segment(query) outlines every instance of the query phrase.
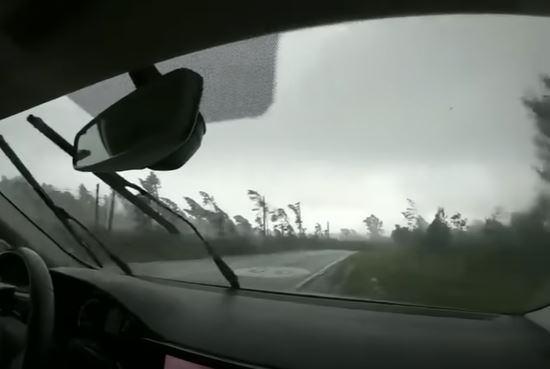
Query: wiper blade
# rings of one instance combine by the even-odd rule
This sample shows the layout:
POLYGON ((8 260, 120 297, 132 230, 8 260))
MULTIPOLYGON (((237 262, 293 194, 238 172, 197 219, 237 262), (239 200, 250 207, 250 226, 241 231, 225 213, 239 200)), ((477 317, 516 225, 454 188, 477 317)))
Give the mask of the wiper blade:
POLYGON ((128 181, 124 180, 127 186, 136 190, 143 196, 159 205, 161 207, 188 225, 192 230, 196 236, 200 239, 208 253, 222 274, 230 284, 232 288, 237 289, 241 287, 237 276, 225 261, 217 254, 215 250, 210 244, 202 235, 193 223, 172 209, 163 202, 144 189, 128 181))
POLYGON ((41 233, 60 249, 64 253, 71 258, 77 262, 89 268, 95 268, 94 266, 83 260, 65 248, 54 238, 39 225, 31 218, 16 204, 6 195, 0 190, 0 196, 7 202, 28 221, 41 233))
MULTIPOLYGON (((137 191, 141 195, 154 202, 187 224, 203 244, 207 252, 214 262, 221 273, 228 282, 231 288, 236 289, 240 289, 240 284, 237 276, 229 266, 202 235, 196 227, 188 220, 170 208, 164 203, 139 186, 127 180, 116 173, 101 173, 93 172, 93 174, 115 190, 118 193, 172 234, 180 234, 179 230, 167 219, 163 215, 156 211, 140 198, 132 193, 126 188, 131 188, 137 191)), ((75 147, 68 142, 40 118, 29 114, 27 121, 41 133, 72 157, 75 155, 75 147)))
POLYGON ((2 135, 0 135, 0 148, 12 163, 26 180, 41 199, 55 215, 73 238, 82 246, 88 255, 98 267, 103 267, 103 265, 86 241, 77 233, 70 223, 70 220, 74 222, 86 232, 99 246, 106 253, 110 260, 114 263, 126 274, 132 275, 131 269, 125 262, 112 252, 86 227, 79 221, 64 209, 56 204, 44 190, 36 180, 28 169, 9 145, 2 135))

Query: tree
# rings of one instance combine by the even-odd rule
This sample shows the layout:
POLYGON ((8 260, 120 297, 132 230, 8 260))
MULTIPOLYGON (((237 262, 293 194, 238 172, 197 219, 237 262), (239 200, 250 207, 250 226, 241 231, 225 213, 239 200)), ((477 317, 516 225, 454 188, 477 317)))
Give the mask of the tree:
MULTIPOLYGON (((165 206, 169 208, 172 212, 170 212, 160 206, 158 210, 161 214, 176 224, 182 224, 180 219, 171 213, 175 213, 182 217, 187 219, 187 215, 185 213, 180 207, 180 206, 170 199, 165 197, 161 197, 160 200, 165 206)), ((184 232, 193 232, 186 224, 183 229, 184 232)))
POLYGON ((278 236, 284 236, 284 225, 278 223, 279 216, 277 210, 275 210, 270 212, 270 219, 273 226, 273 235, 278 236))
POLYGON ((93 207, 95 202, 95 198, 94 197, 91 193, 85 186, 84 184, 80 184, 78 188, 78 192, 79 196, 78 198, 82 205, 86 207, 93 207))
POLYGON ((181 209, 175 202, 168 198, 164 197, 160 198, 160 200, 161 202, 174 212, 180 215, 184 216, 184 212, 181 209))
POLYGON ((269 213, 271 214, 271 220, 274 225, 273 227, 275 234, 283 236, 294 236, 294 229, 290 223, 288 215, 283 208, 279 208, 269 213))
POLYGON ((391 233, 391 239, 396 243, 402 245, 407 245, 410 243, 411 239, 412 232, 406 227, 403 227, 397 224, 395 224, 395 228, 394 229, 391 233))
POLYGON ((95 218, 95 198, 89 190, 81 183, 78 188, 78 194, 79 210, 79 214, 84 215, 79 219, 86 224, 93 225, 95 218))
POLYGON ((314 232, 314 237, 317 238, 322 238, 323 234, 323 232, 322 227, 320 223, 316 223, 315 225, 314 232))
POLYGON ((344 238, 349 238, 351 235, 352 229, 344 228, 343 227, 340 231, 340 237, 346 239, 344 238))
POLYGON ((291 209, 295 216, 295 221, 296 227, 298 231, 298 235, 301 237, 305 236, 305 230, 303 227, 303 222, 301 212, 301 204, 302 203, 298 202, 293 204, 289 204, 288 207, 291 209))
POLYGON ((185 213, 188 215, 198 228, 199 228, 204 232, 213 235, 219 236, 219 226, 218 215, 214 212, 210 210, 206 209, 193 199, 189 197, 184 197, 184 199, 187 203, 189 209, 184 209, 185 213))
POLYGON ((268 230, 267 225, 268 221, 267 216, 269 210, 264 196, 260 195, 257 191, 252 190, 248 190, 247 194, 250 200, 254 202, 254 207, 252 210, 256 212, 256 216, 255 221, 257 225, 257 230, 265 236, 269 235, 268 234, 268 230))
POLYGON ((539 159, 539 165, 535 168, 541 179, 550 184, 550 95, 550 76, 543 76, 541 81, 545 92, 542 96, 533 96, 524 98, 523 101, 524 105, 531 111, 537 130, 537 135, 535 138, 535 145, 537 149, 537 155, 539 159))
POLYGON ((240 215, 237 215, 233 217, 235 221, 236 225, 236 230, 238 234, 245 237, 249 237, 253 235, 253 228, 249 221, 244 217, 240 215))
POLYGON ((139 181, 141 185, 145 190, 156 198, 159 198, 159 192, 161 185, 160 180, 156 174, 152 171, 151 171, 148 176, 144 179, 139 179, 139 181))
POLYGON ((355 240, 359 239, 359 237, 357 233, 354 229, 343 228, 340 230, 340 234, 339 238, 343 240, 355 240))
POLYGON ((475 233, 480 233, 484 231, 485 227, 485 221, 480 219, 474 219, 468 223, 467 230, 468 232, 475 233))
POLYGON ((541 221, 542 217, 535 211, 531 211, 527 212, 516 212, 511 215, 511 227, 515 233, 522 239, 525 244, 532 245, 540 244, 546 242, 544 222, 541 221))
POLYGON ((415 202, 411 198, 407 198, 408 207, 401 213, 406 220, 408 230, 415 230, 424 231, 428 228, 428 223, 419 213, 415 202))
MULTIPOLYGON (((75 196, 70 192, 66 190, 62 191, 52 185, 43 183, 41 186, 43 189, 55 203, 57 205, 63 208, 77 219, 85 224, 92 225, 95 213, 94 204, 94 199, 91 203, 87 204, 80 200, 80 196, 75 196)), ((101 209, 101 211, 105 211, 105 209, 101 209)))
POLYGON ((432 222, 428 227, 426 231, 426 245, 433 247, 445 247, 449 245, 451 240, 451 236, 450 229, 447 222, 447 217, 444 208, 439 207, 432 222))
POLYGON ((497 206, 494 210, 489 218, 486 218, 484 231, 487 233, 493 233, 502 231, 505 227, 503 223, 504 219, 504 212, 503 207, 497 206))
POLYGON ((203 191, 198 192, 202 198, 203 206, 210 206, 214 210, 212 214, 212 221, 217 224, 218 230, 218 237, 222 238, 228 235, 232 235, 236 233, 235 225, 228 214, 219 207, 214 198, 214 197, 203 191))
POLYGON ((204 208, 198 203, 193 199, 189 197, 184 197, 184 199, 189 207, 189 209, 184 209, 184 210, 191 218, 198 219, 202 219, 206 220, 210 217, 212 212, 204 208))
POLYGON ((466 230, 467 223, 467 219, 463 217, 461 213, 458 212, 456 213, 450 217, 450 222, 454 230, 459 231, 461 232, 466 230))
POLYGON ((415 230, 420 231, 424 231, 428 228, 429 224, 421 215, 417 215, 416 220, 416 225, 415 230))
MULTIPOLYGON (((147 192, 156 198, 159 198, 159 192, 161 185, 160 180, 155 173, 151 171, 148 176, 144 179, 139 179, 140 184, 147 192)), ((143 213, 139 208, 133 206, 130 208, 132 213, 131 215, 133 219, 137 224, 138 227, 151 228, 153 224, 152 219, 148 215, 143 213)), ((151 201, 142 195, 138 195, 139 198, 150 206, 157 211, 159 211, 158 205, 151 203, 151 201)))
POLYGON ((407 206, 406 210, 401 213, 406 220, 408 228, 410 229, 414 229, 416 225, 418 213, 415 202, 411 199, 407 197, 408 208, 407 206))
MULTIPOLYGON (((542 77, 541 81, 544 92, 538 96, 524 97, 523 102, 530 112, 534 120, 537 134, 535 135, 534 141, 539 162, 535 169, 543 183, 550 186, 550 76, 547 75, 542 77)), ((530 209, 529 222, 531 223, 529 227, 523 224, 522 229, 531 228, 536 235, 535 229, 541 224, 546 231, 550 229, 550 194, 548 186, 544 191, 540 193, 534 206, 530 209)), ((524 219, 520 222, 516 213, 515 223, 524 223, 528 221, 524 219)))
POLYGON ((377 239, 383 236, 383 222, 377 217, 373 214, 371 214, 371 215, 363 220, 367 228, 368 234, 371 239, 377 239))
POLYGON ((216 212, 220 212, 221 210, 218 206, 213 196, 203 191, 199 191, 199 195, 201 196, 202 200, 202 204, 205 206, 211 206, 214 210, 216 212))

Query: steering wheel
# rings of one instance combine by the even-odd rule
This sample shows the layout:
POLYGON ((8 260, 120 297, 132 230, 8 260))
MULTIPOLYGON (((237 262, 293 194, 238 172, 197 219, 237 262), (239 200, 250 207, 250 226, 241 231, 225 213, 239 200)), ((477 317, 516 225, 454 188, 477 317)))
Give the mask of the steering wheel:
POLYGON ((53 336, 54 314, 54 296, 52 280, 45 262, 36 252, 28 248, 18 248, 0 253, 0 368, 32 369, 41 367, 45 367, 47 356, 53 336))

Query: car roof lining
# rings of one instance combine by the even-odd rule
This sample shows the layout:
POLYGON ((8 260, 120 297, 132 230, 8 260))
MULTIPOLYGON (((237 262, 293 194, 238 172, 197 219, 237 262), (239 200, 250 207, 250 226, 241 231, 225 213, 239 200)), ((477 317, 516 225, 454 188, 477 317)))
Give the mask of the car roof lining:
POLYGON ((297 2, 282 0, 272 3, 245 1, 236 1, 223 5, 213 0, 192 3, 177 1, 161 0, 129 1, 90 0, 84 1, 55 0, 44 2, 33 0, 9 0, 0 4, 0 111, 1 119, 119 74, 177 56, 232 42, 281 31, 351 20, 431 14, 472 13, 498 13, 532 15, 550 15, 550 3, 543 0, 430 0, 413 1, 407 0, 375 1, 341 0, 336 10, 334 4, 324 5, 318 2, 297 2))

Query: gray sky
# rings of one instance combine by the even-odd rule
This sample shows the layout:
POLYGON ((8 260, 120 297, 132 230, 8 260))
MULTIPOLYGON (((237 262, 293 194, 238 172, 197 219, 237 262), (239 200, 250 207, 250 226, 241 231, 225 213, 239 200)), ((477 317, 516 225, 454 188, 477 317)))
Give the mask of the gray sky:
MULTIPOLYGON (((399 214, 406 206, 406 198, 414 199, 423 215, 430 219, 438 206, 444 206, 448 213, 459 211, 471 219, 488 216, 497 205, 509 211, 524 209, 532 200, 539 184, 532 167, 536 162, 532 140, 534 133, 533 124, 520 99, 528 93, 537 92, 539 75, 550 72, 550 19, 500 16, 443 16, 369 21, 291 32, 280 37, 276 73, 275 102, 263 116, 210 124, 201 148, 186 166, 177 171, 158 174, 163 184, 162 194, 184 206, 183 195, 197 197, 199 189, 211 193, 229 214, 241 214, 252 220, 251 204, 246 195, 247 189, 254 189, 265 195, 270 205, 279 207, 301 200, 306 227, 312 231, 314 223, 330 221, 333 232, 345 227, 364 230, 361 220, 373 212, 383 219, 387 232, 403 220, 399 214)), ((41 181, 71 190, 81 183, 91 186, 98 181, 92 175, 72 171, 70 159, 23 121, 27 113, 38 114, 69 139, 92 118, 66 96, 0 122, 0 130, 41 181)), ((0 172, 7 175, 15 175, 15 170, 3 159, 0 172)), ((130 179, 146 176, 146 171, 134 171, 123 174, 130 179)))

